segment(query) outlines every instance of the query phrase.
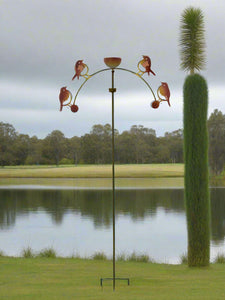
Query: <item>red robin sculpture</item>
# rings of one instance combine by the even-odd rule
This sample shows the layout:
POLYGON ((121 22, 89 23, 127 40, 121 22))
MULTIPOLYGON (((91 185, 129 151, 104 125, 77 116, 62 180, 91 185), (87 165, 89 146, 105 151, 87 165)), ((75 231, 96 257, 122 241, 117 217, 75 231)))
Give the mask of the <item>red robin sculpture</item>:
POLYGON ((83 62, 83 60, 78 60, 75 65, 74 70, 75 68, 75 74, 72 79, 73 81, 75 78, 76 76, 78 80, 81 73, 85 67, 86 66, 83 62))
POLYGON ((157 92, 159 99, 163 101, 167 101, 169 106, 171 106, 170 103, 169 99, 170 97, 170 91, 167 83, 165 82, 160 82, 162 83, 160 87, 158 88, 157 92), (159 95, 159 92, 163 97, 164 95, 165 99, 161 99, 159 95))
POLYGON ((62 87, 60 90, 59 98, 60 104, 60 111, 62 111, 64 101, 65 102, 70 96, 70 102, 72 98, 72 95, 70 91, 66 89, 68 88, 66 87, 62 87))
POLYGON ((141 65, 145 68, 145 72, 149 73, 147 74, 150 75, 150 71, 153 75, 157 75, 151 70, 151 59, 147 56, 143 55, 143 60, 141 61, 141 65))

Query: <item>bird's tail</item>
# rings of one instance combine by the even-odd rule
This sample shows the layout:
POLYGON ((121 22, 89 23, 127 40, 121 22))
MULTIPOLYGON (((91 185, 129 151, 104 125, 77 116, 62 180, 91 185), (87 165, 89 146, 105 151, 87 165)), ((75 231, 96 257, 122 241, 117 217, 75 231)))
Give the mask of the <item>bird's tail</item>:
POLYGON ((63 105, 61 103, 60 107, 60 111, 62 111, 63 105))
POLYGON ((157 75, 150 69, 150 72, 155 76, 157 75))
POLYGON ((78 74, 75 74, 72 79, 73 81, 77 75, 78 74))

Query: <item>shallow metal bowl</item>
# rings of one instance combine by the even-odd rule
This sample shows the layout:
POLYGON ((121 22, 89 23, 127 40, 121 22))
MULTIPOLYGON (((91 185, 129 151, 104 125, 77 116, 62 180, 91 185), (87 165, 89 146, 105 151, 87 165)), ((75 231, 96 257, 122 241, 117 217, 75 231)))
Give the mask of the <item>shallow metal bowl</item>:
POLYGON ((104 62, 107 66, 111 68, 115 68, 120 65, 121 61, 121 58, 117 57, 106 57, 108 58, 104 58, 104 62))

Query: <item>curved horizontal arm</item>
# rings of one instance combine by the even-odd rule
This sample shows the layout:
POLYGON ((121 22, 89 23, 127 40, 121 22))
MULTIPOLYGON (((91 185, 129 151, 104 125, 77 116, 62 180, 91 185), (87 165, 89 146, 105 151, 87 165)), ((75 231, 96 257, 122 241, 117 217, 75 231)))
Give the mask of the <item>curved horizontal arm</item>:
POLYGON ((88 80, 95 75, 101 72, 108 71, 106 70, 111 70, 111 68, 105 68, 107 69, 103 69, 96 72, 88 76, 82 84, 78 90, 75 96, 73 104, 75 104, 76 99, 81 89, 88 80))
MULTIPOLYGON (((87 81, 92 77, 98 74, 98 73, 110 70, 113 70, 110 68, 105 68, 107 69, 103 69, 96 72, 88 76, 79 88, 75 96, 73 104, 75 104, 76 99, 80 91, 87 81)), ((154 93, 151 87, 145 79, 144 79, 138 74, 128 69, 122 68, 113 68, 116 70, 120 70, 129 72, 137 76, 147 85, 151 92, 155 100, 156 100, 156 98, 154 93)))
POLYGON ((115 69, 126 71, 131 73, 137 76, 141 79, 142 79, 142 80, 148 87, 151 91, 155 100, 156 100, 155 94, 154 93, 151 87, 146 80, 142 78, 143 77, 138 74, 128 69, 122 68, 117 68, 115 69))

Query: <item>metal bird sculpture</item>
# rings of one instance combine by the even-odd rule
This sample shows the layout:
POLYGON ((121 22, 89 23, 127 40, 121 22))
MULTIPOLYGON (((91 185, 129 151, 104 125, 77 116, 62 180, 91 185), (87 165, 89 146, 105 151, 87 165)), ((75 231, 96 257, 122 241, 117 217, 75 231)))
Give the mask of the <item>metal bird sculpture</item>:
POLYGON ((83 62, 83 60, 78 60, 75 64, 74 68, 75 70, 75 74, 72 79, 73 80, 77 77, 78 80, 79 78, 79 77, 82 72, 86 66, 83 62))
POLYGON ((169 106, 171 106, 170 103, 169 99, 170 97, 170 91, 167 83, 165 82, 160 82, 162 83, 160 87, 158 88, 157 93, 158 96, 161 101, 167 101, 169 106), (164 98, 165 96, 165 99, 162 99, 159 94, 160 93, 164 98))
POLYGON ((150 75, 150 71, 153 75, 157 75, 151 70, 151 58, 150 60, 149 56, 143 55, 143 60, 142 58, 141 65, 145 68, 145 72, 149 73, 147 74, 150 75))
POLYGON ((72 99, 72 95, 70 91, 66 89, 68 88, 66 87, 62 87, 60 90, 59 98, 60 104, 60 110, 61 112, 64 105, 63 103, 70 97, 70 102, 65 105, 69 105, 69 103, 70 103, 72 99))

